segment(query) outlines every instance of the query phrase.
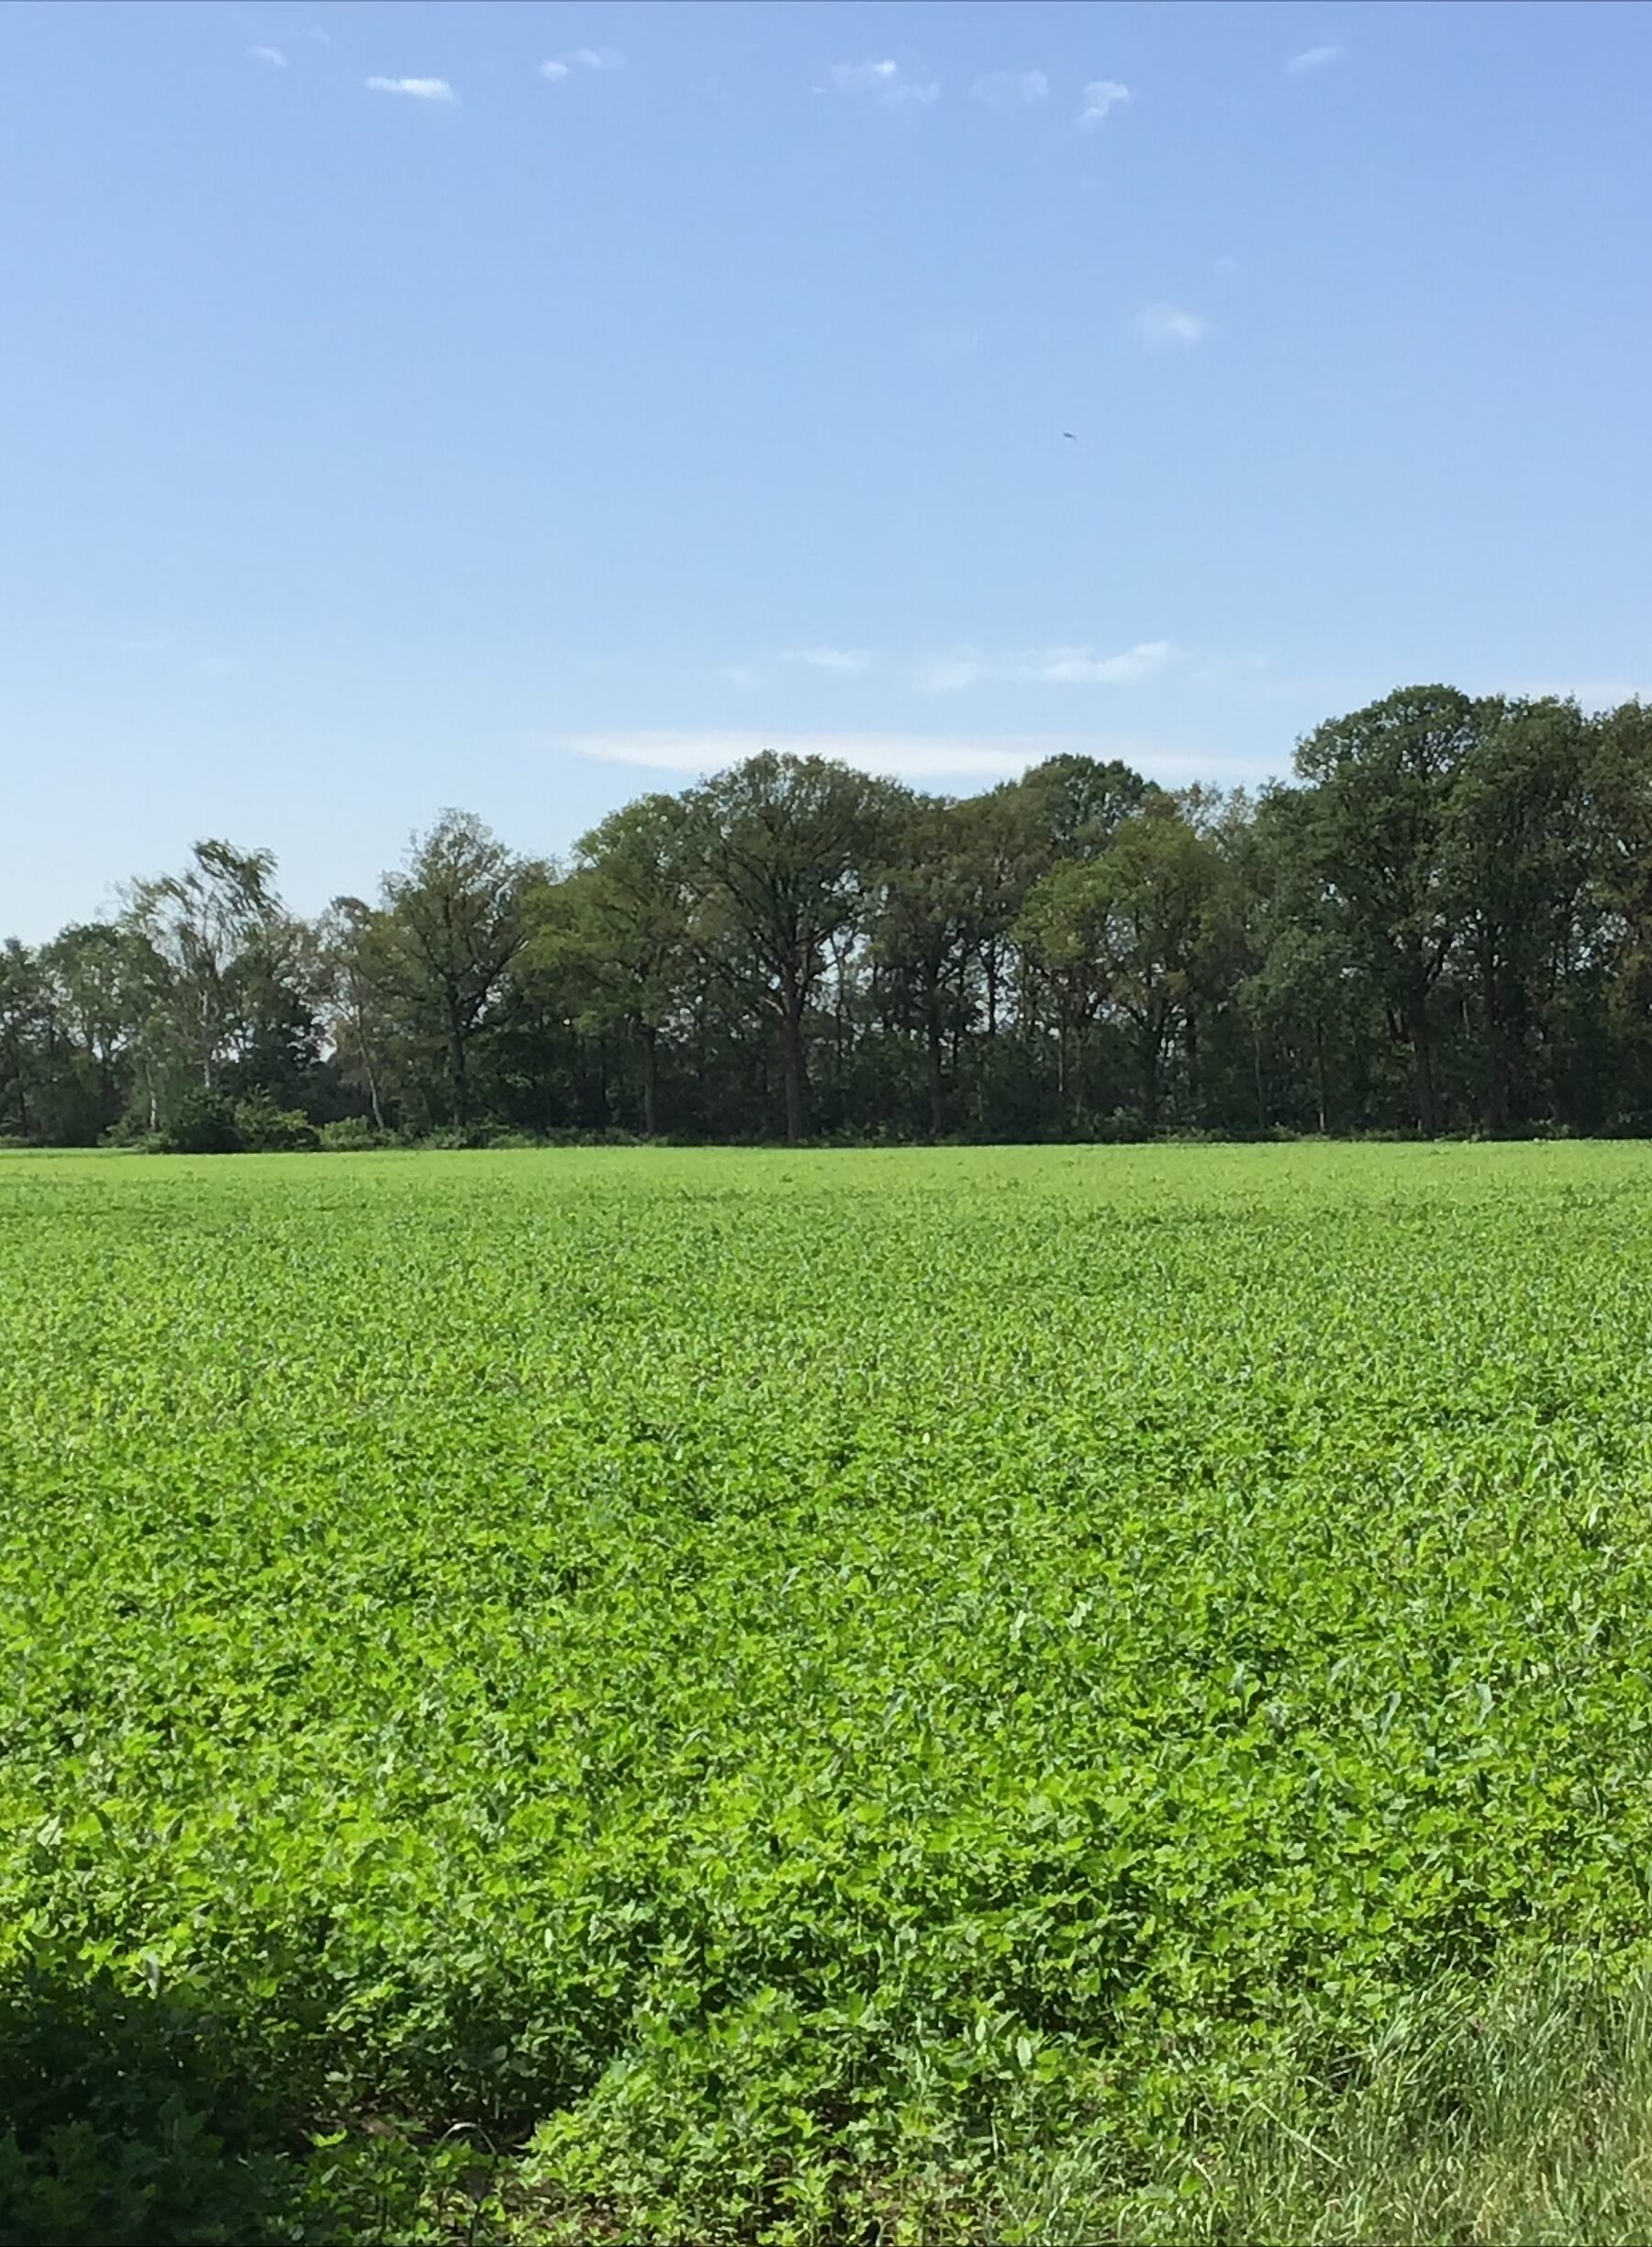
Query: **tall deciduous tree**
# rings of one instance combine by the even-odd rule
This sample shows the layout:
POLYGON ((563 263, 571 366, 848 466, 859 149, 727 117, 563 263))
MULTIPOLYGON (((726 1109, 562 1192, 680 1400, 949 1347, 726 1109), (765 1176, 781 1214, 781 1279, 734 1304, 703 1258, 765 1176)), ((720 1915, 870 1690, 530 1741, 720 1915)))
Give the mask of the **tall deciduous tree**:
POLYGON ((966 978, 980 923, 980 880, 958 804, 925 795, 912 799, 888 823, 888 856, 880 870, 872 927, 879 962, 893 975, 919 1024, 922 1046, 926 1112, 930 1135, 939 1137, 948 1125, 947 1033, 960 1028, 967 1007, 966 978))
POLYGON ((1587 732, 1576 704, 1549 699, 1520 702, 1489 701, 1479 706, 1477 740, 1455 771, 1442 817, 1443 860, 1479 1004, 1483 1047, 1483 1116, 1495 1134, 1529 1116, 1537 1095, 1534 1044, 1540 1031, 1546 983, 1557 971, 1587 875, 1591 837, 1587 765, 1587 732))
POLYGON ((1089 1013, 1111 1008, 1129 1024, 1138 1057, 1143 1121, 1150 1131, 1159 1124, 1165 1059, 1173 1036, 1190 1023, 1202 970, 1216 938, 1222 886, 1222 857, 1210 839, 1196 833, 1169 799, 1160 795, 1119 824, 1100 856, 1063 861, 1039 884, 1029 902, 1025 924, 1044 956, 1079 984, 1089 1013))
POLYGON ((1297 771, 1315 787, 1314 816, 1308 839, 1322 882, 1344 909, 1350 938, 1379 983, 1395 1026, 1412 1054, 1417 1119, 1425 1134, 1435 1131, 1440 1117, 1430 999, 1461 931, 1461 900, 1448 864, 1446 823, 1453 788, 1486 722, 1482 708, 1468 696, 1446 686, 1403 688, 1380 701, 1321 726, 1298 745, 1297 771))
POLYGON ((621 808, 585 836, 577 846, 578 872, 567 886, 566 911, 556 916, 536 949, 547 961, 556 957, 577 969, 596 1014, 619 1023, 635 1045, 640 1062, 643 1131, 652 1137, 660 1131, 660 1040, 684 1003, 691 945, 693 844, 689 809, 682 798, 655 792, 621 808))
POLYGON ((317 996, 320 1014, 343 1074, 358 1081, 366 1095, 374 1128, 382 1131, 386 1127, 386 1075, 396 1035, 392 1012, 395 962, 394 947, 384 916, 358 897, 343 896, 334 899, 316 924, 314 951, 317 996))
POLYGON ((222 840, 206 840, 194 845, 190 863, 181 873, 138 883, 129 893, 127 918, 129 929, 146 944, 158 970, 148 1036, 207 1090, 212 1090, 239 1022, 244 1021, 252 984, 266 967, 282 913, 273 885, 275 860, 267 850, 242 851, 222 840))
POLYGON ((705 784, 692 798, 701 909, 739 939, 755 991, 779 1031, 787 1137, 794 1145, 809 1135, 809 1082, 806 1026, 809 1008, 827 966, 832 940, 857 923, 865 904, 866 868, 881 855, 877 826, 891 806, 891 791, 847 766, 822 759, 763 754, 705 784))
POLYGON ((385 970, 404 1000, 432 1025, 445 1056, 452 1121, 462 1127, 471 1120, 471 1052, 474 1040, 530 933, 530 892, 546 878, 543 866, 514 855, 475 816, 450 809, 423 837, 415 839, 403 868, 385 878, 385 970))

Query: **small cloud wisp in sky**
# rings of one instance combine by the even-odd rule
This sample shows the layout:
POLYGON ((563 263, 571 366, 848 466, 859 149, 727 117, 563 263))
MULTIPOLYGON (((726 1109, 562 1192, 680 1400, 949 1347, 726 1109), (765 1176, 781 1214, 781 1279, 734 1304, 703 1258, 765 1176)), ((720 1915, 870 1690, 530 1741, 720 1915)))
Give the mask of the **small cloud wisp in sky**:
POLYGON ((1054 684, 1130 684, 1160 671, 1172 654, 1168 641, 1138 643, 1118 654, 1099 657, 1088 649, 1075 647, 1052 648, 1021 660, 1012 676, 1030 682, 1054 684))
POLYGON ((288 59, 284 50, 273 46, 260 45, 248 48, 248 56, 270 68, 285 69, 288 65, 288 59))
POLYGON ((1005 108, 1033 106, 1046 99, 1050 92, 1049 82, 1044 71, 1031 70, 1022 72, 1003 71, 986 74, 975 80, 970 90, 975 100, 989 107, 1005 108))
POLYGON ((1310 48, 1290 57, 1285 64, 1286 73, 1296 75, 1311 73, 1325 67, 1339 58, 1342 52, 1341 46, 1334 44, 1324 44, 1310 48))
POLYGON ((1203 341, 1210 332, 1210 323, 1203 316, 1166 304, 1159 303, 1146 307, 1137 317, 1133 326, 1139 341, 1149 350, 1191 347, 1203 341))
POLYGON ((538 65, 538 74, 553 84, 564 80, 575 71, 581 70, 600 73, 617 72, 626 68, 626 59, 620 51, 609 47, 596 48, 583 47, 546 60, 538 65))
POLYGON ((1043 756, 1073 745, 1066 737, 932 736, 887 733, 781 733, 713 730, 700 731, 653 731, 575 734, 557 743, 583 759, 691 776, 712 773, 766 749, 844 762, 863 772, 911 780, 950 777, 990 779, 1011 777, 1043 756))
POLYGON ((398 95, 422 101, 451 104, 456 103, 458 98, 452 85, 442 79, 409 77, 395 78, 374 74, 364 81, 368 89, 398 95))
POLYGON ((861 648, 841 648, 828 644, 820 644, 813 647, 781 651, 778 659, 783 662, 801 665, 838 676, 847 676, 863 675, 872 666, 873 659, 872 651, 861 648))
POLYGON ((1059 646, 994 656, 967 647, 927 661, 918 668, 917 684, 927 692, 953 692, 981 682, 1058 685, 1124 685, 1135 683, 1162 670, 1173 654, 1171 643, 1164 640, 1139 643, 1116 654, 1103 655, 1085 647, 1059 646))
POLYGON ((1113 108, 1130 104, 1132 97, 1129 88, 1122 83, 1113 81, 1097 81, 1087 84, 1083 89, 1081 108, 1077 121, 1080 129, 1092 129, 1103 122, 1113 108))
POLYGON ((831 90, 847 95, 865 95, 884 106, 912 104, 930 106, 939 98, 940 87, 936 81, 919 82, 907 78, 893 59, 854 64, 835 64, 827 71, 826 81, 831 90))

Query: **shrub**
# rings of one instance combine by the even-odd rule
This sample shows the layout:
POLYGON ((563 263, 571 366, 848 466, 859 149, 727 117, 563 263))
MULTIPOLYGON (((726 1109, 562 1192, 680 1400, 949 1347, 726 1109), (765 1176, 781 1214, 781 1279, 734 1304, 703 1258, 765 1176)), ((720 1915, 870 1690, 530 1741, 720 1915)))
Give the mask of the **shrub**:
POLYGON ((390 1143, 389 1135, 375 1128, 368 1117, 352 1115, 330 1121, 319 1128, 319 1145, 324 1151, 343 1152, 366 1151, 382 1147, 390 1143))
POLYGON ((180 1097, 166 1118, 162 1136, 164 1152, 195 1155, 233 1153, 241 1146, 235 1112, 226 1099, 204 1088, 192 1088, 180 1097))
POLYGON ((234 1128, 241 1147, 253 1152, 314 1151, 321 1143, 315 1128, 302 1111, 279 1109, 267 1093, 257 1092, 240 1101, 234 1112, 234 1128))

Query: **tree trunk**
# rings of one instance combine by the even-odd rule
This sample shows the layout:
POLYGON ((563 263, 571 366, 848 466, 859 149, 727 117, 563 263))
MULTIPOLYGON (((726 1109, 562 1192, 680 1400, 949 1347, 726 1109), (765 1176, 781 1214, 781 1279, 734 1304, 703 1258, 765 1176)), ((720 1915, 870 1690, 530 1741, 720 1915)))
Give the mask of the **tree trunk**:
POLYGON ((463 1129, 468 1122, 469 1094, 466 1042, 456 1009, 450 1007, 448 1024, 449 1057, 452 1096, 453 1124, 463 1129))
POLYGON ((1258 1128, 1265 1131, 1269 1124, 1265 1093, 1260 1025, 1253 1020, 1253 1058, 1258 1128))
POLYGON ((370 1108, 374 1128, 382 1133, 385 1128, 383 1110, 369 1044, 359 1017, 356 1025, 359 1049, 369 1094, 370 1108))
POLYGON ((1327 1135, 1328 1095, 1324 1034, 1323 1020, 1316 1015, 1314 1023, 1314 1045, 1315 1048, 1318 1129, 1321 1137, 1327 1135))
POLYGON ((783 994, 782 1016, 784 1092, 787 1137, 788 1145, 801 1145, 808 1137, 808 1101, 807 1060, 803 1030, 804 1008, 802 991, 794 985, 787 988, 783 994))
POLYGON ((1196 1126, 1200 1121, 1200 1103, 1199 1037, 1196 1009, 1190 1004, 1186 1009, 1185 1017, 1189 1106, 1191 1120, 1196 1126))
POLYGON ((926 1006, 926 1053, 931 1137, 939 1138, 945 1129, 945 1110, 943 1037, 937 992, 932 989, 928 995, 926 1006))
POLYGON ((1416 1105, 1420 1128, 1425 1136, 1434 1136, 1437 1127, 1437 1107, 1433 1065, 1433 1056, 1425 987, 1418 987, 1409 995, 1406 1012, 1406 1026, 1413 1054, 1416 1105))
POLYGON ((645 1024, 642 1027, 643 1126, 644 1135, 652 1139, 659 1133, 657 1032, 653 1025, 645 1024))
POLYGON ((1144 1033, 1143 1050, 1144 1126, 1151 1133, 1156 1130, 1159 1118, 1159 1086, 1160 1038, 1156 1029, 1144 1033))
POLYGON ((1493 1136, 1501 1136, 1507 1131, 1513 1108, 1513 1075, 1511 1034, 1515 1009, 1510 1005, 1507 980, 1490 944, 1481 947, 1481 978, 1486 1010, 1487 1068, 1485 1096, 1487 1129, 1493 1136))

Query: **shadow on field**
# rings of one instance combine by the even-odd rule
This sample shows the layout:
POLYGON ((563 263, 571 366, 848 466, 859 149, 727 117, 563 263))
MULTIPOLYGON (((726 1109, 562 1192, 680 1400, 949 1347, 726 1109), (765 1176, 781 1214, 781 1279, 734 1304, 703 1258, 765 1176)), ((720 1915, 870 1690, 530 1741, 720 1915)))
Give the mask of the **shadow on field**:
POLYGON ((329 2091, 315 2047, 273 2050, 269 2037, 189 1991, 132 1992, 113 1978, 35 1972, 0 1989, 0 2247, 334 2247, 345 2241, 369 2247, 483 2247, 498 2234, 501 2164, 464 2129, 428 2134, 358 2117, 352 2129, 324 2127, 329 2091))
POLYGON ((268 2080, 268 2057, 249 2051, 231 2023, 180 1996, 132 1995, 108 1981, 36 1973, 0 1992, 0 2241, 6 2247, 119 2247, 302 2239, 307 2235, 300 2204, 307 2139, 296 2119, 303 2103, 296 2091, 268 2080))

